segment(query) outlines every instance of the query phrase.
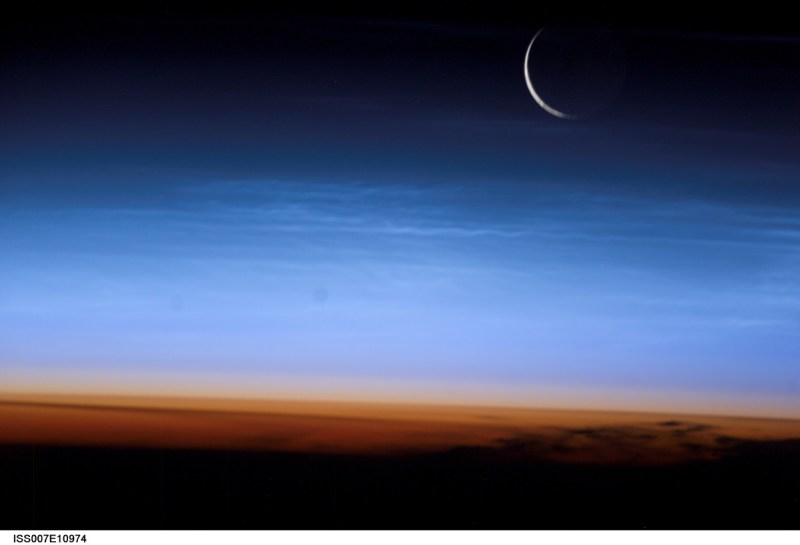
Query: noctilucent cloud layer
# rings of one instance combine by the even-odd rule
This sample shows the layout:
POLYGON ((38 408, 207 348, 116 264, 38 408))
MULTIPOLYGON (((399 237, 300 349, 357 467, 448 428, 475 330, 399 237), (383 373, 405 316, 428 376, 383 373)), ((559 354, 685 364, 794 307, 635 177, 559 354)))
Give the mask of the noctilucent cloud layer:
POLYGON ((0 366, 38 372, 84 369, 349 377, 685 390, 786 397, 800 396, 800 165, 799 42, 791 37, 689 35, 619 31, 628 56, 625 85, 614 103, 586 122, 557 120, 537 107, 524 84, 522 59, 534 29, 358 21, 95 21, 46 29, 33 26, 13 35, 3 70, 2 185, 0 199, 0 366))

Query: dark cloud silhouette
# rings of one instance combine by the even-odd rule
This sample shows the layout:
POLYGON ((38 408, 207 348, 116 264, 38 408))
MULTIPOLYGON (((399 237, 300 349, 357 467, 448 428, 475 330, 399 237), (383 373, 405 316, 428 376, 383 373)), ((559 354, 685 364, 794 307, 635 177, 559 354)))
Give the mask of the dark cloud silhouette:
POLYGON ((0 444, 27 443, 106 446, 225 449, 247 451, 392 456, 426 453, 456 453, 477 459, 635 466, 672 465, 688 462, 720 460, 736 452, 746 442, 800 437, 800 427, 791 421, 694 417, 682 420, 660 420, 649 415, 618 414, 608 417, 608 424, 598 424, 597 412, 571 413, 567 417, 534 411, 522 412, 465 408, 463 412, 400 405, 344 404, 340 403, 240 402, 165 399, 43 398, 0 401, 0 416, 7 413, 6 426, 0 426, 0 444))
POLYGON ((135 400, 55 399, 0 402, 0 481, 6 485, 0 494, 6 524, 16 528, 302 528, 797 528, 797 496, 800 489, 800 435, 795 421, 704 417, 665 420, 646 414, 559 413, 492 410, 394 407, 390 405, 280 404, 180 403, 173 399, 136 406, 135 400))

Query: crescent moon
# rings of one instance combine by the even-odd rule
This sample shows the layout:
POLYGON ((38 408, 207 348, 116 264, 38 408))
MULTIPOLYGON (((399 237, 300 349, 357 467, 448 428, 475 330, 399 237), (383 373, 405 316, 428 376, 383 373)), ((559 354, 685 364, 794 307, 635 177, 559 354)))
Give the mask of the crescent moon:
POLYGON ((536 39, 545 28, 541 28, 533 37, 527 49, 524 62, 524 75, 527 86, 532 96, 538 105, 548 113, 561 119, 572 120, 578 119, 578 116, 559 111, 549 105, 539 96, 534 87, 531 80, 528 66, 529 64, 529 58, 532 47, 536 39))

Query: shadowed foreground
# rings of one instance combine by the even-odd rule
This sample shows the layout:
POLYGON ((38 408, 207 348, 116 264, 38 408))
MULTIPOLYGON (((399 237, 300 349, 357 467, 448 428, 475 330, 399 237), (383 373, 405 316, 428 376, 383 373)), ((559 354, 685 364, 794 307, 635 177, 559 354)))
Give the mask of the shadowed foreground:
POLYGON ((649 414, 368 404, 119 399, 39 399, 6 399, 0 406, 0 476, 4 528, 511 528, 800 528, 800 435, 797 421, 714 417, 667 417, 649 414))

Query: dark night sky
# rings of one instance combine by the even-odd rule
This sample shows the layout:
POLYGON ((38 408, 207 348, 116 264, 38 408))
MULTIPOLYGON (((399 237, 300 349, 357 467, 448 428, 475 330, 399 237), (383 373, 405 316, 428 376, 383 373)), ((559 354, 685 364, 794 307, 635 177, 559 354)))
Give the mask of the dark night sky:
POLYGON ((800 35, 791 18, 773 10, 719 14, 666 8, 623 11, 604 4, 560 4, 558 9, 486 7, 452 13, 446 6, 258 10, 233 4, 202 12, 179 6, 39 9, 34 4, 4 20, 0 93, 0 364, 10 373, 73 368, 197 370, 311 376, 365 376, 747 393, 797 400, 800 311, 800 35), (602 29, 624 50, 625 78, 619 93, 606 108, 578 122, 556 119, 535 104, 522 79, 525 48, 541 25, 602 29))

